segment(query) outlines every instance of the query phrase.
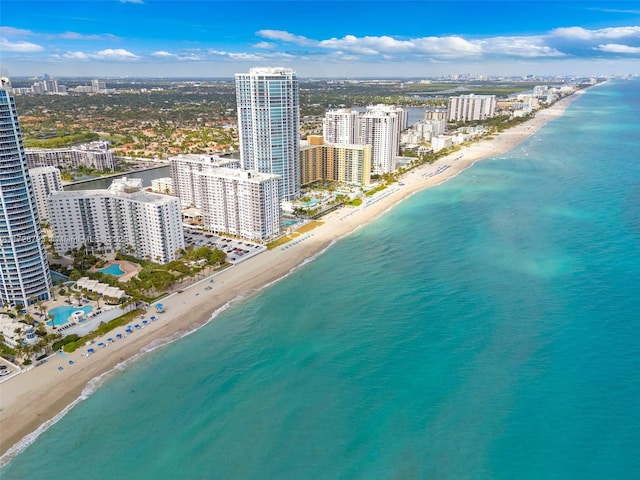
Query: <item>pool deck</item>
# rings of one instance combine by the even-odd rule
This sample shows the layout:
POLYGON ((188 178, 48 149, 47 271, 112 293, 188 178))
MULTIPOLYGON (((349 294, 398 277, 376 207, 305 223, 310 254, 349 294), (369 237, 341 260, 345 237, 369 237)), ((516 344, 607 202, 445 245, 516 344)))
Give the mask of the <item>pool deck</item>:
POLYGON ((119 282, 126 282, 137 274, 142 268, 141 266, 132 262, 127 261, 123 260, 113 260, 108 262, 103 266, 99 268, 92 268, 91 271, 98 271, 103 270, 108 267, 112 265, 118 265, 120 269, 124 272, 122 275, 116 276, 119 282))

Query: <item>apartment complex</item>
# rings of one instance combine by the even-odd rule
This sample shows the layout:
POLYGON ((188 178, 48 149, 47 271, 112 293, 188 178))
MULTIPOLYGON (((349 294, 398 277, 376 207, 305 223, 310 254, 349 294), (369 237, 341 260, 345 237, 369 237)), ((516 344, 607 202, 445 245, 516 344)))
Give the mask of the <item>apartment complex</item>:
POLYGON ((3 77, 0 81, 0 155, 0 302, 27 305, 36 300, 46 300, 50 298, 51 278, 33 189, 23 145, 14 98, 11 93, 9 80, 3 77))
POLYGON ((384 105, 368 106, 366 111, 361 117, 361 134, 360 143, 365 144, 370 144, 372 147, 372 173, 377 174, 383 174, 395 171, 396 167, 396 158, 399 154, 400 132, 407 126, 407 113, 400 108, 384 105))
POLYGON ((52 191, 63 191, 60 169, 48 165, 47 167, 38 167, 29 169, 29 174, 32 184, 39 216, 41 222, 47 221, 49 217, 48 208, 48 196, 52 191))
POLYGON ((190 154, 182 154, 168 158, 171 164, 172 186, 172 194, 180 198, 182 208, 195 207, 200 208, 199 180, 197 178, 197 173, 214 168, 224 167, 238 169, 240 168, 240 161, 236 159, 224 158, 214 155, 190 154))
POLYGON ((322 136, 307 136, 308 145, 301 146, 301 163, 302 185, 306 185, 321 180, 329 180, 357 185, 369 185, 371 181, 371 154, 372 146, 367 144, 338 145, 338 144, 325 143, 322 136))
POLYGON ((54 247, 58 253, 63 254, 70 250, 85 245, 89 251, 102 251, 106 253, 121 251, 127 252, 139 258, 147 258, 155 262, 164 264, 175 259, 177 250, 185 247, 179 199, 174 197, 143 191, 141 179, 129 179, 125 178, 115 180, 108 189, 60 192, 52 192, 49 197, 50 222, 54 233, 54 247))
POLYGON ((453 97, 449 97, 448 110, 448 121, 460 121, 464 122, 478 120, 483 120, 494 117, 496 106, 496 95, 478 95, 470 94, 453 97))
POLYGON ((400 134, 408 125, 408 112, 397 106, 379 104, 366 107, 366 112, 361 113, 352 109, 337 109, 327 111, 323 119, 323 132, 324 140, 327 144, 348 145, 371 145, 371 166, 373 174, 382 174, 396 171, 396 158, 400 152, 400 134))
POLYGON ((326 143, 345 145, 352 145, 360 143, 360 126, 359 117, 360 113, 356 110, 343 108, 342 109, 328 110, 325 114, 323 120, 323 138, 326 143))
POLYGON ((26 149, 26 155, 29 168, 48 166, 54 166, 62 169, 69 168, 77 168, 81 166, 88 167, 98 170, 108 170, 113 171, 115 167, 115 156, 107 141, 98 141, 66 148, 42 149, 26 149))
POLYGON ((255 241, 259 241, 274 237, 281 232, 280 188, 281 176, 259 172, 255 170, 245 170, 220 167, 211 169, 197 173, 199 198, 203 226, 210 231, 229 234, 255 241))
POLYGON ((300 196, 299 137, 299 113, 298 82, 296 74, 292 69, 278 67, 267 67, 263 68, 251 68, 249 73, 235 74, 241 164, 243 169, 278 175, 282 178, 280 200, 295 200, 300 196))

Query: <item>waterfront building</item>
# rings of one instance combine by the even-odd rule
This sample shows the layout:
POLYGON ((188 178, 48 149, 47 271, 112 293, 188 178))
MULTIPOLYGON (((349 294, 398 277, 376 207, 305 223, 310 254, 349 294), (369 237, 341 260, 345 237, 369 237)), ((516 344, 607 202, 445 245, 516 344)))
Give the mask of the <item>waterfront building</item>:
POLYGON ((346 108, 329 110, 325 114, 323 120, 323 138, 326 143, 346 145, 358 144, 360 142, 359 111, 346 108))
POLYGON ((54 246, 57 252, 64 255, 70 250, 85 245, 89 252, 114 253, 118 251, 129 253, 138 258, 146 258, 161 264, 168 263, 176 258, 176 252, 185 247, 179 198, 143 191, 141 179, 129 179, 125 177, 114 181, 108 189, 51 192, 49 199, 50 223, 54 233, 54 246))
POLYGON ((409 144, 414 144, 414 145, 425 142, 430 142, 433 137, 444 134, 446 127, 446 120, 421 120, 401 134, 400 142, 404 145, 409 144))
POLYGON ((240 169, 240 161, 237 159, 225 158, 214 155, 192 154, 182 154, 176 156, 170 157, 173 195, 179 197, 183 208, 195 207, 200 208, 199 197, 199 184, 196 180, 196 173, 211 169, 222 167, 240 169))
POLYGON ((321 180, 328 180, 357 185, 369 185, 371 181, 371 156, 372 146, 367 144, 344 145, 325 143, 322 136, 308 136, 306 145, 301 146, 301 166, 302 186, 321 180))
POLYGON ((468 95, 462 95, 453 97, 449 97, 448 110, 448 121, 461 121, 463 122, 488 119, 494 117, 496 106, 496 95, 478 95, 470 94, 468 95))
POLYGON ((424 120, 428 121, 431 120, 442 120, 446 122, 448 113, 447 109, 443 108, 429 108, 425 110, 424 120))
POLYGON ((405 129, 408 123, 408 113, 397 107, 385 105, 368 106, 366 111, 361 117, 361 137, 359 143, 372 145, 372 173, 381 174, 393 172, 396 168, 396 158, 399 154, 400 136, 401 131, 405 129))
POLYGON ((433 152, 437 152, 446 148, 450 148, 453 144, 453 137, 445 135, 441 135, 432 138, 431 143, 433 152))
POLYGON ((278 175, 282 178, 280 200, 296 200, 300 195, 300 175, 299 152, 300 147, 299 130, 299 113, 298 82, 296 73, 289 68, 275 67, 251 68, 249 73, 235 74, 241 164, 243 169, 278 175))
POLYGON ((54 166, 62 169, 75 168, 82 166, 91 168, 102 171, 106 170, 113 171, 115 167, 115 154, 109 147, 109 142, 105 141, 97 141, 71 147, 63 148, 42 149, 36 148, 26 149, 26 155, 29 168, 48 166, 54 166))
POLYGON ((156 193, 160 193, 169 195, 173 195, 173 181, 171 177, 159 177, 161 178, 151 179, 151 190, 156 193))
POLYGON ((52 191, 63 191, 60 169, 51 166, 39 167, 29 169, 29 174, 32 183, 38 212, 41 222, 45 222, 49 219, 48 208, 48 196, 52 191))
POLYGON ((234 169, 221 167, 198 172, 195 175, 199 181, 198 191, 200 196, 199 202, 202 216, 202 226, 207 230, 218 233, 231 234, 248 240, 261 241, 280 235, 282 227, 280 203, 280 189, 281 176, 259 172, 255 170, 234 169))
POLYGON ((29 174, 14 99, 12 95, 9 80, 3 76, 0 83, 0 161, 0 301, 16 305, 27 305, 36 300, 46 300, 50 298, 51 278, 32 183, 29 174))

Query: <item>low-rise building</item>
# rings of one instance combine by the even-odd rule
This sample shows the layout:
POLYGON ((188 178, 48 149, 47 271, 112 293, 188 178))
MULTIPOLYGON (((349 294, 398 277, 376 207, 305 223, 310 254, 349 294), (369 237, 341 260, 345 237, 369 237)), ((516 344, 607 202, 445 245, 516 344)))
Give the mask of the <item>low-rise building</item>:
POLYGON ((62 169, 77 168, 82 166, 91 168, 102 171, 106 170, 113 171, 115 167, 115 154, 109 147, 108 141, 97 141, 66 148, 39 149, 33 148, 25 149, 28 167, 33 168, 47 166, 54 166, 62 169))
POLYGON ((453 139, 451 136, 442 135, 434 137, 431 142, 433 152, 437 152, 446 148, 450 148, 453 144, 453 139))

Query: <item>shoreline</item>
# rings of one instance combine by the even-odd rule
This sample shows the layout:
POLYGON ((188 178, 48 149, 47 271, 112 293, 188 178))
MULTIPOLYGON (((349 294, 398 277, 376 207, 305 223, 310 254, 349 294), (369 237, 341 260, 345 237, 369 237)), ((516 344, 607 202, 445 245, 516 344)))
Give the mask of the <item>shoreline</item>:
MULTIPOLYGON (((105 342, 109 347, 96 348, 96 352, 86 358, 81 355, 88 349, 84 347, 72 353, 52 356, 47 363, 12 377, 0 384, 0 466, 4 465, 36 439, 38 435, 93 392, 115 370, 121 370, 149 351, 177 340, 201 328, 234 303, 271 286, 326 251, 335 242, 376 219, 417 192, 438 185, 462 172, 478 161, 506 153, 531 136, 548 122, 560 117, 568 105, 586 90, 581 90, 558 101, 550 107, 537 111, 534 118, 486 139, 479 140, 433 163, 418 167, 401 176, 402 186, 396 184, 367 199, 359 207, 343 207, 322 218, 323 224, 301 236, 300 242, 287 248, 277 247, 198 282, 161 300, 167 312, 158 315, 150 310, 148 315, 157 315, 159 319, 110 344, 103 338, 95 340, 105 342), (215 278, 214 284, 209 282, 209 278, 215 278)), ((116 334, 124 332, 125 327, 119 327, 106 336, 115 338, 116 334)))

